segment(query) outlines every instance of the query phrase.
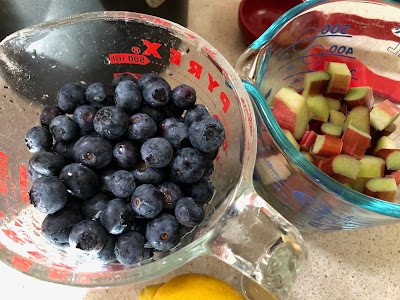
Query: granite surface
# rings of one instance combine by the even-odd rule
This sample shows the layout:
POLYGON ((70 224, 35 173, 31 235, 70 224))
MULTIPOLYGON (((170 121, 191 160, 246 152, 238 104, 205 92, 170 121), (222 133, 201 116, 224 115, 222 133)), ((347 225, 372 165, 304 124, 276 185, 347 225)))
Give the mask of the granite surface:
MULTIPOLYGON (((400 299, 400 246, 400 225, 385 226, 348 232, 339 232, 328 234, 303 234, 310 248, 310 259, 304 271, 294 286, 291 300, 309 299, 316 300, 336 300, 370 299, 389 300, 400 299)), ((199 257, 181 268, 165 276, 146 282, 116 288, 104 289, 92 289, 74 288, 38 281, 0 264, 1 290, 1 299, 58 300, 68 299, 101 300, 114 300, 137 299, 141 288, 148 285, 163 282, 176 275, 189 272, 207 273, 225 280, 239 289, 241 274, 213 258, 207 257, 199 257)), ((191 0, 189 7, 189 28, 203 37, 225 56, 229 62, 233 64, 246 47, 242 42, 239 31, 237 15, 239 0, 221 0, 217 1, 201 0, 191 0)))

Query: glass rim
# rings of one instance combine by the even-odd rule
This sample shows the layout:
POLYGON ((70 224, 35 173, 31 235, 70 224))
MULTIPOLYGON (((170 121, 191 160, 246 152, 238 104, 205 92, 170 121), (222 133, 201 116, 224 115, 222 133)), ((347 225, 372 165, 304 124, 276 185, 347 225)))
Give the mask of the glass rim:
MULTIPOLYGON (((367 210, 386 216, 396 218, 400 218, 400 204, 392 203, 368 196, 355 191, 343 185, 321 171, 303 156, 292 144, 287 138, 276 121, 264 97, 252 83, 254 89, 252 89, 256 96, 255 103, 267 128, 279 149, 285 154, 287 158, 297 166, 305 175, 331 193, 340 198, 344 201, 367 210)), ((255 50, 265 46, 289 21, 313 7, 331 2, 339 2, 343 1, 352 2, 357 2, 357 0, 309 0, 294 7, 285 13, 280 17, 255 41, 248 47, 255 50)), ((376 0, 372 1, 362 1, 364 2, 377 3, 385 5, 387 4, 396 7, 400 9, 400 4, 391 0, 376 0)))

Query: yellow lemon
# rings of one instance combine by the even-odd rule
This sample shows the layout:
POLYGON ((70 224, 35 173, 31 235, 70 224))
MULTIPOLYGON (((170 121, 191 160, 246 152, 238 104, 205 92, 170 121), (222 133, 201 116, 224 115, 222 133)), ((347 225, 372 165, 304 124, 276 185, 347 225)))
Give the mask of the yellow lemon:
POLYGON ((159 288, 164 285, 164 283, 160 283, 160 284, 148 286, 143 289, 142 290, 139 296, 139 300, 152 300, 154 297, 159 288))
POLYGON ((222 300, 220 299, 229 300, 244 300, 244 298, 241 294, 228 284, 223 281, 211 276, 203 274, 189 273, 191 274, 185 274, 175 277, 168 281, 158 289, 152 300, 222 300))

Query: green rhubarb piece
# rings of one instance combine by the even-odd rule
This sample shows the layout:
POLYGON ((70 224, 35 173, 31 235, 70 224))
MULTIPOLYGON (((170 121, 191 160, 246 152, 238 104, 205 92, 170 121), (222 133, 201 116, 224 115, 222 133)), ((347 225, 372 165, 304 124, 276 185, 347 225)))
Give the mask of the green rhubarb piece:
POLYGON ((360 170, 358 174, 358 177, 363 178, 376 178, 383 177, 384 173, 385 162, 386 161, 381 158, 367 155, 365 155, 360 159, 361 165, 360 170))
POLYGON ((383 136, 377 141, 377 145, 376 148, 375 148, 373 153, 375 154, 378 150, 383 149, 396 149, 395 141, 387 136, 383 136))
POLYGON ((307 105, 312 119, 321 120, 319 121, 327 122, 329 117, 329 107, 325 97, 318 95, 320 96, 308 96, 306 99, 307 105))

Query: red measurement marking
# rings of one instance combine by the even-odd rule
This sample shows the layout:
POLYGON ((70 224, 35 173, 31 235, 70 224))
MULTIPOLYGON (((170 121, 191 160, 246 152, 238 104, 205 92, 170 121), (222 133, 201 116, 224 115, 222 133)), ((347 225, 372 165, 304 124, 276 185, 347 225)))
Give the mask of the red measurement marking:
POLYGON ((3 212, 0 211, 0 218, 4 218, 4 216, 3 212))
POLYGON ((142 39, 142 41, 147 48, 143 53, 143 55, 147 55, 148 56, 152 55, 156 58, 161 58, 160 54, 158 52, 158 48, 162 45, 158 43, 151 43, 150 41, 142 39))
POLYGON ((136 77, 136 78, 140 78, 142 75, 143 74, 135 73, 128 72, 124 72, 122 73, 113 73, 114 78, 120 75, 126 74, 130 74, 136 77))
POLYGON ((0 191, 5 197, 8 191, 7 180, 7 168, 8 156, 2 152, 0 152, 0 191))
POLYGON ((20 175, 19 179, 20 195, 21 199, 26 203, 30 202, 29 201, 29 198, 27 188, 27 171, 25 166, 21 165, 20 166, 20 175))
POLYGON ((167 21, 157 18, 156 18, 154 22, 163 26, 167 27, 171 27, 171 23, 167 21))
POLYGON ((140 54, 141 50, 139 47, 135 46, 134 45, 131 49, 132 53, 136 54, 140 54))
POLYGON ((33 263, 30 259, 18 257, 17 256, 13 256, 12 261, 11 261, 14 266, 24 272, 28 272, 32 266, 33 264, 33 263))
POLYGON ((42 259, 47 257, 42 254, 36 251, 27 251, 27 255, 28 254, 32 256, 37 259, 42 259))
POLYGON ((172 48, 170 48, 170 55, 169 62, 178 66, 180 66, 181 60, 181 52, 178 51, 172 48))
POLYGON ((109 56, 111 64, 130 64, 147 65, 150 61, 146 56, 142 55, 132 54, 117 53, 113 54, 110 54, 109 56))
POLYGON ((47 275, 49 279, 51 279, 61 281, 68 281, 71 276, 72 276, 71 272, 69 272, 59 271, 58 269, 50 268, 49 267, 50 271, 48 275, 47 275))
POLYGON ((9 238, 16 243, 23 245, 26 243, 16 235, 18 234, 12 230, 6 229, 2 229, 3 233, 9 238))

